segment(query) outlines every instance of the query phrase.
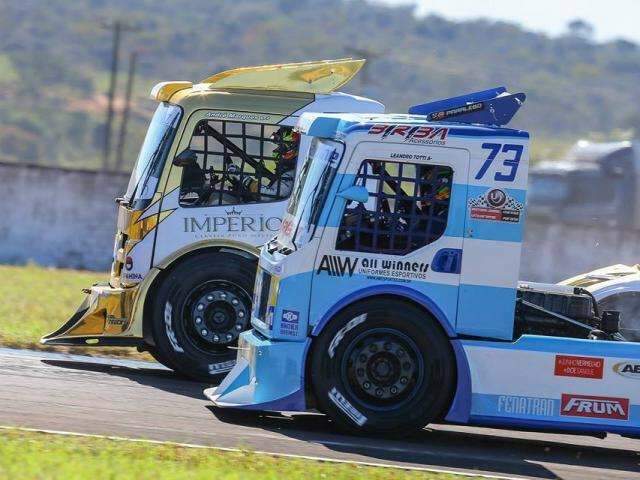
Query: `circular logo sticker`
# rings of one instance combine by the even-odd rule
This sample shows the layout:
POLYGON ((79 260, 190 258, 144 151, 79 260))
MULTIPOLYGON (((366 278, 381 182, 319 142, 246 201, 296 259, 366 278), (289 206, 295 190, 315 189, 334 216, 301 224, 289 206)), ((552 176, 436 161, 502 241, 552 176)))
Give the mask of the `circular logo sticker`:
POLYGON ((506 202, 507 198, 506 194, 503 190, 499 189, 492 189, 486 194, 487 201, 492 207, 497 208, 502 207, 506 202))

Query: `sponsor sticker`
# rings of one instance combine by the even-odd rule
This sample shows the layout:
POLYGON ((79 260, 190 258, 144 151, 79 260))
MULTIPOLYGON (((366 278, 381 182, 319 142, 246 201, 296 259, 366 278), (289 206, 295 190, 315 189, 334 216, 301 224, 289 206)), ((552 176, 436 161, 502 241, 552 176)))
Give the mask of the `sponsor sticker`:
POLYGON ((429 120, 434 121, 442 121, 449 118, 465 114, 472 113, 480 111, 484 109, 484 102, 476 102, 478 103, 469 104, 454 108, 437 112, 432 113, 428 115, 429 120))
POLYGON ((170 302, 166 302, 165 306, 164 315, 164 320, 167 337, 172 347, 176 352, 180 353, 184 353, 184 351, 178 342, 175 333, 173 329, 172 318, 172 305, 170 302))
MULTIPOLYGON (((242 210, 231 207, 231 209, 224 209, 224 215, 203 214, 198 216, 187 216, 183 217, 182 232, 190 234, 195 234, 197 238, 209 236, 212 234, 229 234, 233 236, 251 236, 274 233, 280 230, 282 219, 278 216, 257 215, 252 213, 244 214, 242 210)), ((220 209, 215 209, 216 213, 220 209)))
POLYGON ((429 263, 394 260, 388 260, 373 258, 349 257, 344 257, 336 255, 324 255, 316 271, 316 275, 326 272, 329 276, 340 277, 351 277, 356 273, 362 275, 386 278, 397 280, 422 280, 427 278, 427 273, 429 270, 429 263))
POLYGON ((210 374, 216 374, 221 373, 228 372, 235 366, 236 360, 231 360, 223 362, 208 365, 208 370, 210 374))
POLYGON ((629 399, 626 398, 571 394, 562 394, 560 414, 564 416, 596 418, 615 420, 629 420, 629 399))
POLYGON ((265 323, 268 327, 269 330, 273 330, 273 323, 275 307, 274 305, 269 305, 266 312, 265 317, 265 323))
POLYGON ((374 124, 368 130, 368 135, 376 135, 383 139, 390 138, 394 140, 401 140, 405 142, 411 143, 433 145, 445 145, 449 132, 449 128, 444 127, 432 126, 398 125, 374 124))
POLYGON ((555 360, 555 365, 554 376, 560 376, 599 379, 603 379, 604 358, 578 356, 556 355, 555 360))
POLYGON ((230 120, 250 121, 267 121, 271 119, 271 115, 262 114, 258 114, 242 112, 230 112, 210 111, 205 114, 207 118, 232 119, 230 120))
POLYGON ((108 314, 106 317, 106 320, 109 325, 122 327, 126 325, 128 321, 126 317, 116 317, 113 315, 108 314))
POLYGON ((139 281, 143 280, 143 275, 139 273, 125 273, 123 277, 127 280, 135 281, 139 281))
POLYGON ((345 334, 349 331, 365 321, 367 317, 367 313, 364 313, 352 319, 342 328, 338 331, 330 343, 328 350, 329 357, 334 358, 336 348, 344 337, 345 334))
POLYGON ((299 318, 299 312, 297 311, 283 309, 280 326, 280 332, 282 335, 293 336, 298 336, 299 318))
POLYGON ((500 413, 514 415, 542 416, 549 417, 555 415, 555 399, 522 396, 498 395, 497 412, 500 413))
POLYGON ((619 375, 629 378, 636 379, 640 379, 640 363, 626 362, 616 363, 613 367, 613 371, 619 375))
POLYGON ((469 200, 470 217, 474 219, 512 223, 519 223, 521 214, 524 207, 522 203, 510 196, 502 189, 491 189, 484 194, 469 200))
POLYGON ((328 394, 330 400, 357 425, 361 427, 366 423, 367 417, 357 410, 334 386, 328 394))

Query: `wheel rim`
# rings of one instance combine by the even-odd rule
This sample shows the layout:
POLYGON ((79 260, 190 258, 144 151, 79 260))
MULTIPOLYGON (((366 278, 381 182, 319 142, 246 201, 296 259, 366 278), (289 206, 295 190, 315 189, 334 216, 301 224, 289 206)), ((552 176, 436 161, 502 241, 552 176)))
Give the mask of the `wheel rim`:
POLYGON ((409 337, 400 331, 388 328, 379 328, 364 332, 356 337, 347 345, 341 367, 341 374, 350 393, 368 408, 385 410, 398 408, 410 401, 415 395, 424 377, 424 362, 417 346, 409 337))
POLYGON ((250 310, 251 306, 250 297, 244 289, 230 282, 222 281, 211 281, 198 286, 188 294, 182 313, 180 327, 188 341, 195 347, 207 354, 218 354, 227 352, 228 347, 236 343, 240 333, 248 328, 250 320, 250 310))

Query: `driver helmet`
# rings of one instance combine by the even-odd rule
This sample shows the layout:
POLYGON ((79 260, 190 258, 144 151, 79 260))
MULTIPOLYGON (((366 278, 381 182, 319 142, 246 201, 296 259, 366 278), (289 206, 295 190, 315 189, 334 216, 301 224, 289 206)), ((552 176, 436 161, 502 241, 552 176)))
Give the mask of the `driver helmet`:
POLYGON ((278 164, 280 168, 286 167, 289 168, 293 168, 298 152, 300 140, 300 134, 289 127, 282 127, 271 135, 271 141, 277 145, 273 152, 274 154, 274 159, 278 164))
POLYGON ((424 198, 419 202, 423 208, 430 206, 432 202, 431 200, 441 201, 445 201, 449 199, 451 195, 450 175, 447 170, 438 168, 434 166, 427 166, 422 173, 422 180, 420 190, 421 196, 424 198))

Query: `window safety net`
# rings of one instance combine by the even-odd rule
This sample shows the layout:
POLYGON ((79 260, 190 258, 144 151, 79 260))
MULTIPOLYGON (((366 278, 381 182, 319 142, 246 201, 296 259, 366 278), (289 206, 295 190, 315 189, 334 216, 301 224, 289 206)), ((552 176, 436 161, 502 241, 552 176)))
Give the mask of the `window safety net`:
POLYGON ((339 229, 336 249, 343 250, 403 255, 429 244, 441 237, 446 229, 450 202, 453 171, 450 167, 438 165, 425 165, 374 160, 365 160, 360 166, 356 178, 356 185, 364 186, 369 191, 369 200, 365 203, 351 201, 346 204, 339 229))
POLYGON ((204 121, 197 124, 191 139, 189 148, 197 154, 197 166, 184 167, 181 185, 180 200, 183 206, 210 206, 277 201, 288 197, 293 183, 293 173, 285 175, 278 171, 275 150, 278 145, 271 140, 273 134, 281 128, 276 125, 221 121, 204 121))

